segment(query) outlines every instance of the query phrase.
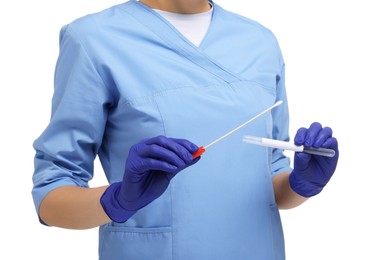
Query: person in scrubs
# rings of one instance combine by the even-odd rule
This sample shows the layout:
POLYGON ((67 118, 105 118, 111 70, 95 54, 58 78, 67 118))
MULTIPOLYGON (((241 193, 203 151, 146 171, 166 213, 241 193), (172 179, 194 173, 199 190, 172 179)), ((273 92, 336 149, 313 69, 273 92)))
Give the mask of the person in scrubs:
POLYGON ((285 85, 285 65, 277 40, 270 30, 256 22, 228 11, 211 1, 203 0, 131 0, 102 11, 82 17, 64 26, 60 33, 60 50, 55 72, 51 119, 47 127, 34 142, 35 160, 32 195, 40 222, 46 225, 72 229, 100 228, 99 259, 157 259, 161 260, 230 259, 285 259, 284 240, 279 210, 293 208, 321 192, 334 173, 338 159, 338 140, 332 136, 332 129, 315 122, 298 130, 293 140, 297 145, 331 148, 337 152, 333 158, 296 152, 293 169, 282 150, 247 144, 241 141, 244 135, 252 135, 285 141, 289 140, 289 116, 285 85), (274 104, 280 99, 284 103, 215 145, 197 158, 193 157, 199 146, 207 144, 274 104), (100 161, 110 185, 99 187, 89 187, 88 183, 93 177, 93 166, 97 156, 100 161))

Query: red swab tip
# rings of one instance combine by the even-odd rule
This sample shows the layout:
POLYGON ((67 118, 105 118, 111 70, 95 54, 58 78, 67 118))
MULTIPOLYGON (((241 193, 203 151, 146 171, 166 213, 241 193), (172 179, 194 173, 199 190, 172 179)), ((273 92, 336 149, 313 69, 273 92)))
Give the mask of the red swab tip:
POLYGON ((195 159, 200 156, 205 152, 205 148, 202 146, 200 147, 199 148, 196 152, 192 154, 193 158, 195 159))

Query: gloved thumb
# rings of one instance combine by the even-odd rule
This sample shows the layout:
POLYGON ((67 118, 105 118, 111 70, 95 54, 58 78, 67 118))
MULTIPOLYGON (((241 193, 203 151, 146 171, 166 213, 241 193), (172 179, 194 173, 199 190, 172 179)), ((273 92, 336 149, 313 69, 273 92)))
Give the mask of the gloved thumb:
POLYGON ((312 157, 310 154, 300 152, 296 152, 294 157, 294 168, 296 168, 298 170, 303 171, 301 170, 306 170, 312 157))

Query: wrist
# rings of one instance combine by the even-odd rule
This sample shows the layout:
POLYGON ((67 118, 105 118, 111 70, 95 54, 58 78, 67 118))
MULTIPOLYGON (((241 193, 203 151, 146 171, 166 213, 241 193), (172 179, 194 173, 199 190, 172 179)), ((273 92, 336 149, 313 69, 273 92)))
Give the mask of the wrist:
POLYGON ((102 207, 105 212, 112 221, 119 223, 123 223, 125 222, 136 213, 136 210, 128 210, 121 206, 118 199, 118 194, 119 194, 122 183, 123 182, 118 182, 110 185, 105 191, 101 197, 100 200, 102 207))
POLYGON ((303 197, 308 198, 314 196, 318 194, 322 191, 323 187, 324 186, 317 185, 317 184, 310 181, 299 178, 298 177, 299 173, 301 176, 302 172, 297 172, 295 168, 290 175, 289 177, 289 181, 291 189, 296 193, 303 197))

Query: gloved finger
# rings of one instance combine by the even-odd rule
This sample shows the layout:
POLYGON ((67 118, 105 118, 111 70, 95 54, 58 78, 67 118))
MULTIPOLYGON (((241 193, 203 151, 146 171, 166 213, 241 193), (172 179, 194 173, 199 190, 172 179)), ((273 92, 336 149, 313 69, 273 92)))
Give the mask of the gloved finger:
POLYGON ((318 148, 323 146, 323 144, 326 140, 332 136, 332 129, 328 127, 324 127, 318 134, 315 139, 313 144, 313 148, 314 147, 318 148))
POLYGON ((316 140, 318 135, 321 131, 322 130, 322 126, 320 123, 316 122, 315 122, 311 124, 306 133, 305 139, 304 141, 304 145, 310 147, 312 147, 314 144, 315 140, 316 140))
MULTIPOLYGON (((196 152, 199 148, 198 146, 191 142, 185 139, 179 139, 171 138, 181 145, 187 149, 192 157, 193 159, 193 155, 192 154, 196 152)), ((187 162, 187 167, 192 165, 198 162, 201 158, 200 156, 191 161, 192 162, 187 162)))
MULTIPOLYGON (((140 151, 140 155, 145 158, 151 158, 173 165, 178 168, 180 168, 184 167, 187 163, 183 160, 180 157, 176 152, 161 146, 157 144, 152 144, 146 145, 145 143, 145 147, 140 151)), ((193 161, 191 159, 189 162, 193 161)))
POLYGON ((170 138, 175 141, 187 149, 191 154, 197 151, 199 147, 193 143, 185 139, 182 139, 170 138))
POLYGON ((326 148, 330 148, 335 150, 337 153, 338 149, 338 142, 336 138, 335 137, 331 137, 326 140, 325 141, 322 146, 322 147, 326 148))
POLYGON ((304 144, 306 135, 307 129, 303 127, 302 127, 298 129, 296 134, 294 138, 294 143, 297 145, 302 145, 304 144))
MULTIPOLYGON (((148 145, 145 143, 146 139, 132 146, 129 153, 127 160, 127 164, 131 171, 137 173, 141 173, 147 170, 151 170, 145 160, 148 158, 153 158, 157 160, 165 161, 166 163, 171 164, 175 167, 183 167, 187 164, 182 160, 173 152, 165 148, 158 145, 148 145)), ((156 169, 159 170, 164 170, 162 169, 156 169)))
POLYGON ((192 162, 193 158, 193 157, 190 151, 184 146, 177 142, 172 138, 168 138, 164 136, 159 136, 152 138, 145 141, 146 144, 155 144, 165 148, 173 152, 186 163, 188 163, 192 162))
POLYGON ((144 172, 153 170, 166 172, 173 173, 177 173, 179 169, 180 168, 175 165, 171 164, 168 162, 153 158, 145 158, 141 161, 140 170, 144 172))

